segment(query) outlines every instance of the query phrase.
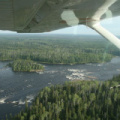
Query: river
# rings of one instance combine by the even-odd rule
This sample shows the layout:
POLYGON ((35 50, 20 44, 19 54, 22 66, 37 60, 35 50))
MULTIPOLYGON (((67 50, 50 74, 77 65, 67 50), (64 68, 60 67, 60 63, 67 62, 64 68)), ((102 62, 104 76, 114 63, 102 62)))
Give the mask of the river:
POLYGON ((91 64, 71 65, 44 65, 45 67, 45 71, 43 72, 34 73, 22 72, 13 72, 11 68, 9 67, 4 67, 9 63, 7 62, 0 62, 0 119, 4 118, 6 114, 12 113, 13 114, 17 113, 22 109, 24 108, 25 100, 26 98, 29 104, 30 104, 39 91, 46 86, 49 86, 53 84, 62 84, 66 81, 75 80, 100 80, 102 81, 110 79, 114 76, 120 74, 120 57, 116 57, 111 60, 111 61, 107 63, 97 64, 91 64))

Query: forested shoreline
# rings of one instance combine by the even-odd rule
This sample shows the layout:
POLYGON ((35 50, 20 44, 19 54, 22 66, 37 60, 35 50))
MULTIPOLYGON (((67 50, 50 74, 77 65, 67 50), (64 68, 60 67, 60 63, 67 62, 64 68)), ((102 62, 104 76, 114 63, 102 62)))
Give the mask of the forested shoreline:
MULTIPOLYGON (((42 38, 38 38, 34 40, 34 38, 29 39, 27 38, 22 38, 20 39, 16 38, 9 40, 9 38, 7 39, 0 39, 0 60, 2 61, 6 61, 12 60, 12 61, 20 59, 27 60, 37 61, 38 62, 48 64, 76 64, 95 63, 107 62, 109 61, 115 56, 120 56, 120 52, 115 46, 111 45, 110 44, 109 42, 102 40, 94 40, 98 38, 96 38, 92 40, 79 40, 74 38, 69 40, 64 38, 65 39, 61 39, 57 40, 57 38, 42 38), (107 46, 110 46, 108 49, 107 46)), ((89 39, 89 36, 88 38, 85 39, 89 39)))
POLYGON ((10 115, 10 119, 6 118, 6 120, 119 120, 120 118, 120 91, 120 75, 116 77, 115 78, 114 76, 112 80, 104 81, 106 82, 92 81, 85 81, 69 82, 63 85, 57 85, 49 87, 44 88, 40 91, 38 95, 34 100, 32 105, 28 107, 27 100, 25 110, 14 116, 10 115))
POLYGON ((42 65, 30 60, 16 60, 11 63, 9 63, 9 66, 13 68, 11 69, 15 72, 34 72, 43 71, 44 69, 43 65, 42 65))

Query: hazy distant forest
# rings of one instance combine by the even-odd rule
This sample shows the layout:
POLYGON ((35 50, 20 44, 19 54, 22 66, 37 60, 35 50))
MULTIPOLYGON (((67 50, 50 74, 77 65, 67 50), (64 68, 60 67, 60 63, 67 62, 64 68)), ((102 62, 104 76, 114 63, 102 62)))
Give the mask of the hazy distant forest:
POLYGON ((95 37, 96 38, 92 37, 91 39, 88 37, 79 39, 74 37, 70 39, 65 38, 61 38, 57 39, 58 38, 54 37, 53 38, 48 36, 47 38, 45 37, 31 38, 25 37, 1 38, 0 41, 0 59, 1 61, 10 60, 17 60, 19 59, 36 61, 41 63, 58 64, 72 64, 91 63, 98 63, 103 62, 110 61, 113 56, 120 56, 120 52, 116 47, 112 45, 108 42, 104 40, 100 40, 99 38, 95 37))

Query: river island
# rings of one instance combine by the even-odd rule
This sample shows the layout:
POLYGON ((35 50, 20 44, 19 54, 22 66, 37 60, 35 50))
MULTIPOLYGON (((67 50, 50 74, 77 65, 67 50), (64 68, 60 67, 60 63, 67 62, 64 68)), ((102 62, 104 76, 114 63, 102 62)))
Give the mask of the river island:
POLYGON ((15 72, 39 72, 44 70, 44 66, 38 63, 31 60, 16 60, 11 63, 9 63, 9 66, 13 68, 11 69, 15 72))

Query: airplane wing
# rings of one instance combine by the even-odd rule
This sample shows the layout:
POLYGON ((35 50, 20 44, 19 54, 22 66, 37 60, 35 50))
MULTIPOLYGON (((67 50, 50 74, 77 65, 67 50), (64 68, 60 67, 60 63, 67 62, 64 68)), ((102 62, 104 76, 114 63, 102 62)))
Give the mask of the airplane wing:
MULTIPOLYGON (((105 19, 106 17, 105 13, 109 10, 111 12, 112 16, 116 16, 120 15, 120 1, 114 0, 0 0, 0 29, 3 30, 11 30, 21 32, 45 32, 55 30, 62 28, 68 27, 71 26, 67 24, 66 20, 62 19, 61 16, 64 11, 66 11, 66 17, 67 15, 68 14, 70 14, 69 10, 72 10, 79 21, 78 24, 87 24, 87 22, 92 21, 93 21, 92 17, 95 15, 96 11, 101 12, 101 11, 105 12, 100 17, 101 19, 105 19), (110 5, 106 7, 102 7, 106 2, 106 1, 110 2, 110 5)), ((73 17, 71 18, 69 18, 68 21, 74 21, 75 18, 73 17)), ((93 19, 97 19, 98 15, 96 18, 93 19)))
POLYGON ((83 24, 95 30, 100 34, 109 40, 118 47, 120 48, 120 42, 113 34, 113 37, 111 33, 100 26, 100 20, 105 19, 109 17, 113 17, 118 16, 120 15, 120 0, 0 0, 0 29, 3 30, 9 30, 16 31, 22 33, 33 33, 46 32, 55 30, 68 27, 71 26, 83 24), (112 40, 108 37, 109 35, 110 37, 111 35, 112 40), (113 40, 118 42, 116 43, 112 42, 114 41, 113 40))

